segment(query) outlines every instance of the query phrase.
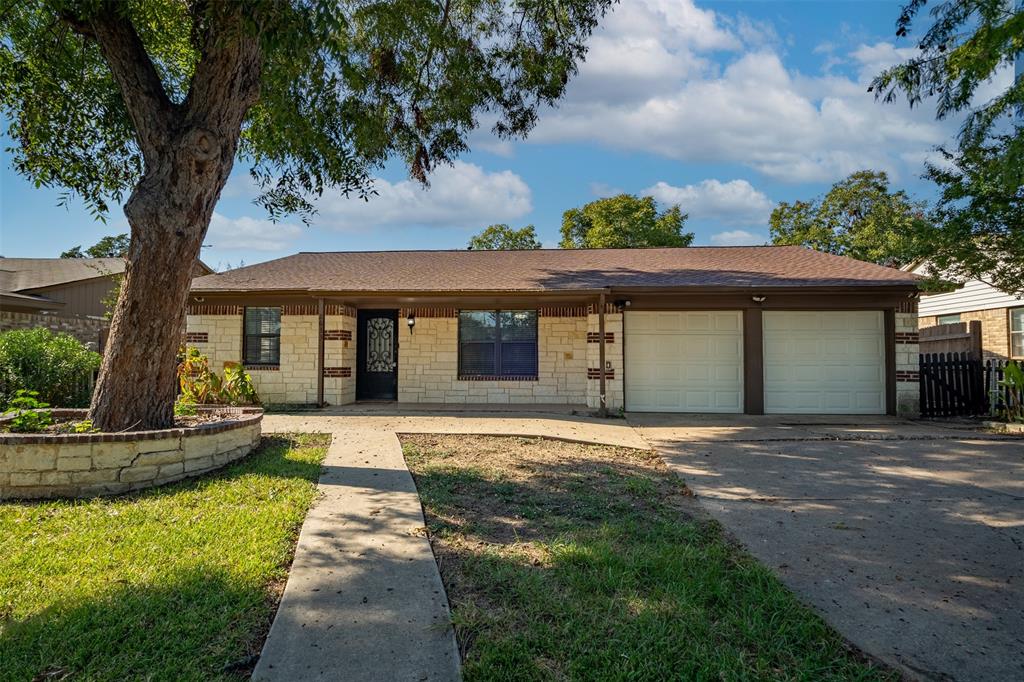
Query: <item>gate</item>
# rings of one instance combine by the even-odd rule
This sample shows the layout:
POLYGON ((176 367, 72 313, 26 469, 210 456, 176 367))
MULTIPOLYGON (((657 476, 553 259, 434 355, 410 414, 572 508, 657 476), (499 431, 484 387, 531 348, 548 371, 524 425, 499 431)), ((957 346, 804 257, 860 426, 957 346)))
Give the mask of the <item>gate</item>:
POLYGON ((946 417, 979 415, 986 414, 988 410, 985 375, 981 361, 966 353, 924 353, 920 355, 920 404, 922 417, 946 417))

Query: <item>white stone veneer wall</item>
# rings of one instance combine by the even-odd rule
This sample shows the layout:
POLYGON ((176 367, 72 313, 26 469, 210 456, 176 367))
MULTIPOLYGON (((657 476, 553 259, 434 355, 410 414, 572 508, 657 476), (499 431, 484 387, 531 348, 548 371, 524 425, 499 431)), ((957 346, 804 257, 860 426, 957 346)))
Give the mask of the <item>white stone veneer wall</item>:
MULTIPOLYGON (((280 364, 275 368, 253 367, 246 368, 264 404, 315 404, 317 399, 317 344, 318 316, 314 314, 289 314, 286 309, 281 316, 280 364)), ((355 342, 330 332, 348 332, 354 339, 356 322, 354 316, 339 314, 325 315, 325 329, 329 338, 325 340, 325 362, 324 399, 330 404, 344 404, 355 400, 355 342)), ((190 314, 187 318, 187 343, 208 356, 211 368, 220 372, 226 362, 240 362, 242 357, 242 313, 239 307, 236 312, 190 314)))
POLYGON ((895 334, 896 338, 895 353, 897 388, 897 413, 902 416, 916 416, 920 414, 918 317, 916 312, 895 312, 895 334))
POLYGON ((427 403, 508 403, 585 404, 587 400, 587 317, 548 317, 541 314, 538 319, 538 379, 529 381, 483 380, 459 380, 458 375, 458 317, 418 317, 412 333, 402 328, 399 340, 398 378, 399 401, 427 403))
MULTIPOLYGON (((619 313, 605 313, 605 333, 613 335, 606 344, 605 360, 606 366, 606 405, 609 410, 617 410, 624 406, 623 314, 619 313)), ((589 343, 588 348, 588 380, 587 405, 592 408, 600 408, 600 380, 596 372, 600 367, 600 347, 598 343, 589 343)), ((588 315, 588 331, 595 335, 599 333, 599 316, 595 313, 588 315)))
POLYGON ((15 498, 82 497, 115 494, 156 486, 205 473, 247 455, 260 442, 262 412, 240 414, 237 422, 163 431, 49 436, 38 434, 3 434, 0 438, 0 499, 15 498))

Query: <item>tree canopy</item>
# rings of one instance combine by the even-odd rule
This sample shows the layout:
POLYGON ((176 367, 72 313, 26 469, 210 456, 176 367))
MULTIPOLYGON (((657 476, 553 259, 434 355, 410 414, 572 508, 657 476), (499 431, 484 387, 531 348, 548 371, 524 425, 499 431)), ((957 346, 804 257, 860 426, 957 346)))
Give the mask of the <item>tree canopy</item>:
POLYGON ((216 204, 237 158, 246 163, 261 192, 257 200, 275 218, 294 211, 307 219, 325 188, 368 198, 372 193, 372 171, 397 156, 414 178, 426 184, 430 170, 468 150, 468 136, 481 120, 493 121, 493 133, 505 137, 525 135, 535 124, 539 109, 558 100, 586 52, 586 40, 612 0, 239 0, 227 3, 204 0, 26 0, 5 5, 0 14, 0 110, 10 123, 13 168, 39 186, 58 187, 81 198, 99 216, 131 191, 123 206, 132 232, 126 270, 89 416, 99 428, 114 430, 165 428, 173 423, 176 335, 166 331, 183 326, 191 272, 180 265, 197 259, 216 204))
POLYGON ((103 258, 126 257, 131 238, 126 232, 118 235, 109 235, 102 238, 97 243, 83 251, 80 245, 71 248, 61 253, 60 258, 103 258))
POLYGON ((903 266, 925 255, 931 225, 926 216, 927 206, 925 202, 913 201, 902 191, 891 191, 886 172, 859 171, 834 185, 824 196, 810 201, 781 202, 770 215, 770 232, 773 243, 802 245, 817 250, 894 267, 903 266))
POLYGON ((498 136, 524 135, 536 122, 538 108, 559 98, 585 52, 585 41, 611 0, 516 0, 462 0, 440 3, 417 0, 251 0, 247 2, 66 0, 37 0, 13 4, 0 14, 0 106, 11 123, 15 169, 43 185, 62 187, 82 197, 91 208, 103 213, 143 176, 146 156, 158 152, 161 126, 169 135, 220 95, 213 74, 240 31, 255 39, 248 109, 238 150, 262 190, 258 200, 274 217, 292 211, 308 214, 314 208, 309 200, 330 186, 365 196, 372 191, 369 171, 395 154, 405 161, 412 176, 425 182, 431 169, 467 150, 467 135, 485 114, 498 136))
POLYGON ((690 246, 695 234, 682 231, 687 215, 683 213, 677 204, 659 212, 653 197, 639 197, 627 194, 621 194, 613 197, 598 199, 581 207, 568 210, 563 215, 560 247, 565 249, 578 248, 631 248, 654 247, 679 247, 690 246))
POLYGON ((542 245, 538 239, 533 225, 528 225, 517 230, 506 224, 495 224, 486 228, 469 240, 468 248, 472 250, 528 250, 539 249, 542 245))
MULTIPOLYGON (((911 107, 934 101, 938 119, 965 112, 967 116, 958 136, 956 149, 941 149, 943 163, 927 164, 926 176, 939 184, 941 196, 936 212, 936 229, 931 241, 935 250, 930 259, 939 274, 961 280, 975 278, 987 281, 1010 293, 1024 293, 1024 121, 1024 77, 1012 77, 1015 60, 1024 59, 1024 4, 1010 0, 956 0, 933 5, 930 26, 916 42, 919 53, 911 59, 876 76, 870 88, 887 103, 904 94, 911 107), (986 91, 1003 80, 1008 84, 991 96, 986 91), (983 87, 989 99, 981 101, 983 87)), ((913 0, 904 5, 895 30, 898 37, 909 37, 927 0, 913 0)))

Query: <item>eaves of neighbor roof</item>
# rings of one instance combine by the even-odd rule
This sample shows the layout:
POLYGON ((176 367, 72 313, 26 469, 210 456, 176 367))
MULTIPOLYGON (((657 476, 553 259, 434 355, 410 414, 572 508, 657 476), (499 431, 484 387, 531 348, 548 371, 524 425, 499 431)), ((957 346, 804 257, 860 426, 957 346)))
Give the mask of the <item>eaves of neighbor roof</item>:
POLYGON ((125 269, 125 261, 119 258, 10 258, 0 258, 0 269, 7 273, 4 279, 4 290, 17 292, 43 288, 122 273, 125 269))
POLYGON ((768 246, 760 247, 697 247, 679 248, 492 251, 399 251, 302 253, 193 280, 192 292, 442 292, 533 292, 614 289, 820 287, 914 287, 919 277, 899 270, 794 246, 768 246))

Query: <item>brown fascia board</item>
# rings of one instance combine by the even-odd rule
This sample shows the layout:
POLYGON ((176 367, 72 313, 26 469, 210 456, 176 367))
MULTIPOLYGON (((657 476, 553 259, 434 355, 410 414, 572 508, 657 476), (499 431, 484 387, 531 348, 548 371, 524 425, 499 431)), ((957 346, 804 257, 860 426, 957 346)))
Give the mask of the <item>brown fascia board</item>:
POLYGON ((480 290, 340 290, 300 289, 191 289, 190 295, 234 297, 241 295, 265 296, 350 297, 480 297, 533 295, 540 296, 580 296, 606 294, 710 294, 721 293, 726 294, 767 292, 778 293, 798 293, 833 294, 878 292, 893 293, 916 293, 920 289, 916 283, 876 284, 802 286, 798 285, 778 286, 774 285, 698 287, 694 286, 660 287, 613 287, 582 289, 514 289, 480 290))

